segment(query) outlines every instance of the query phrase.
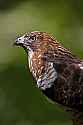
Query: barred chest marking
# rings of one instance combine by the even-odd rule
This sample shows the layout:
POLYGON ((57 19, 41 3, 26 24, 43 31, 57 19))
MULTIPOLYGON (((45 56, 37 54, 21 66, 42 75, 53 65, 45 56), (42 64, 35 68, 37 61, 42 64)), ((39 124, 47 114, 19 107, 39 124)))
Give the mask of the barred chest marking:
POLYGON ((45 71, 43 75, 39 76, 39 78, 37 82, 38 88, 41 88, 39 89, 44 90, 51 87, 54 83, 54 82, 57 78, 58 77, 57 74, 56 70, 53 68, 53 63, 48 63, 47 65, 47 69, 45 71))
POLYGON ((37 53, 39 52, 36 53, 31 50, 30 50, 28 54, 29 65, 30 71, 31 72, 32 72, 33 77, 37 80, 41 74, 44 68, 44 63, 42 59, 41 61, 41 54, 37 53))
POLYGON ((41 52, 33 53, 35 52, 29 51, 28 56, 29 64, 30 72, 32 72, 33 77, 36 79, 38 88, 42 89, 40 90, 45 90, 46 88, 50 88, 53 84, 55 80, 56 78, 57 80, 57 73, 54 67, 53 68, 53 63, 44 61, 43 59, 42 61, 42 56, 41 52))

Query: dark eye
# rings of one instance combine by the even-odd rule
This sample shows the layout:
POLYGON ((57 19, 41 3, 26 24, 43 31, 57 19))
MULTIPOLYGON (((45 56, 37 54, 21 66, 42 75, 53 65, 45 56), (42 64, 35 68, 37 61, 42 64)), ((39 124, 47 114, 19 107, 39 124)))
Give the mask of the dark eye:
POLYGON ((36 36, 31 36, 30 35, 29 40, 35 41, 36 40, 36 36))

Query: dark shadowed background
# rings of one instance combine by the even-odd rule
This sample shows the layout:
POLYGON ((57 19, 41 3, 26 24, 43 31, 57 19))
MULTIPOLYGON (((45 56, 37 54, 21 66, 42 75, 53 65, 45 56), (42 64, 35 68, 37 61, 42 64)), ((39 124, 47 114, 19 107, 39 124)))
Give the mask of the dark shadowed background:
POLYGON ((0 0, 0 125, 71 125, 71 115, 65 112, 61 107, 56 104, 51 103, 51 101, 48 101, 44 95, 35 87, 35 84, 28 69, 26 65, 27 61, 26 60, 26 55, 23 50, 22 48, 14 47, 13 46, 14 41, 17 36, 26 32, 35 30, 38 31, 45 31, 50 33, 56 37, 65 47, 70 48, 74 54, 78 55, 81 58, 83 58, 83 0, 0 0))

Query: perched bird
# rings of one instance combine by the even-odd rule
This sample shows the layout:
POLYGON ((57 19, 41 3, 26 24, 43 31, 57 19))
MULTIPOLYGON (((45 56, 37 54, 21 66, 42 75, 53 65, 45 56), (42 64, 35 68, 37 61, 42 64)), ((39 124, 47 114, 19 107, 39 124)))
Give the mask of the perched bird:
POLYGON ((72 54, 69 50, 63 47, 57 40, 57 39, 51 36, 47 33, 45 32, 36 31, 32 32, 26 33, 20 37, 16 39, 15 44, 24 48, 24 49, 28 55, 29 65, 30 71, 35 79, 38 87, 47 97, 60 104, 69 108, 79 110, 77 111, 82 111, 83 103, 83 61, 78 58, 72 54))

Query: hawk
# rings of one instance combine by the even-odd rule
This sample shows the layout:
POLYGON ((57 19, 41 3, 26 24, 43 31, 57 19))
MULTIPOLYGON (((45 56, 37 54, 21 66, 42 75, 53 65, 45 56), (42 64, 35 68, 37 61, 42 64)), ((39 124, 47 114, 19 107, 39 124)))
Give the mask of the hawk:
POLYGON ((59 41, 55 38, 49 34, 45 32, 35 31, 31 32, 29 32, 24 34, 16 39, 15 44, 15 45, 23 47, 26 52, 28 55, 29 67, 30 71, 35 79, 38 87, 46 96, 55 102, 56 102, 71 109, 74 109, 78 111, 78 112, 82 112, 83 110, 83 69, 83 61, 71 53, 71 51, 63 47, 59 41))

